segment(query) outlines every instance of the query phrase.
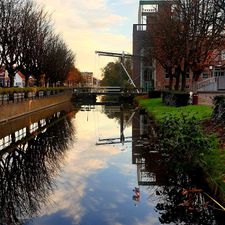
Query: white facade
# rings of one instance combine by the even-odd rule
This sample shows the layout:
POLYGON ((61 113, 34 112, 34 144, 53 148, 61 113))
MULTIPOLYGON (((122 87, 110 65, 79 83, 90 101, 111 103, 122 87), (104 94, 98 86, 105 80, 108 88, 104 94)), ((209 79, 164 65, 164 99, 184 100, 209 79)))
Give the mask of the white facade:
POLYGON ((18 71, 15 75, 14 80, 14 86, 19 87, 25 87, 25 79, 24 75, 19 72, 18 71))

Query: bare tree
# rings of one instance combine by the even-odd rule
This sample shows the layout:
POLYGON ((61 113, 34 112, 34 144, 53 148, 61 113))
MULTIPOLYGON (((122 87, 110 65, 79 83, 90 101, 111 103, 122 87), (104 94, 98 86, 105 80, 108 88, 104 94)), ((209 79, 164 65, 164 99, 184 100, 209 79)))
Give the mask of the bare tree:
POLYGON ((176 81, 175 89, 178 89, 181 77, 182 82, 181 89, 184 90, 186 85, 186 78, 187 70, 191 69, 193 73, 193 80, 197 80, 203 71, 215 58, 216 54, 211 53, 216 51, 220 53, 220 50, 225 48, 224 43, 225 11, 224 0, 202 0, 198 1, 192 0, 177 0, 175 1, 167 1, 161 11, 156 14, 154 24, 150 30, 151 38, 150 40, 153 42, 153 55, 164 68, 168 68, 169 72, 173 67, 175 72, 174 75, 170 72, 170 82, 175 75, 176 81))
POLYGON ((46 47, 46 56, 43 69, 46 75, 47 80, 52 84, 54 84, 57 82, 63 82, 66 78, 67 75, 71 68, 74 64, 75 57, 71 50, 69 50, 64 42, 59 35, 53 35, 49 38, 48 43, 46 47))
POLYGON ((19 50, 18 46, 19 40, 20 26, 19 22, 21 19, 21 15, 20 10, 22 3, 22 1, 18 0, 9 0, 5 1, 3 0, 1 1, 0 2, 0 8, 1 12, 0 15, 0 35, 1 57, 1 64, 4 64, 9 73, 10 81, 11 79, 11 83, 13 86, 14 77, 15 65, 17 64, 19 55, 19 50))
POLYGON ((28 81, 29 75, 35 75, 36 79, 39 80, 41 74, 46 74, 46 75, 51 83, 60 82, 64 81, 68 72, 74 63, 75 57, 71 50, 70 51, 65 43, 55 32, 49 13, 44 10, 44 8, 36 4, 31 0, 0 0, 0 66, 5 65, 6 69, 8 70, 11 82, 11 86, 13 86, 14 76, 16 70, 21 70, 26 77, 26 81, 28 81))
POLYGON ((50 19, 48 13, 45 12, 43 8, 41 8, 36 5, 31 1, 27 1, 24 6, 22 13, 21 30, 20 48, 19 69, 23 71, 26 76, 26 82, 28 79, 29 75, 33 74, 38 80, 42 71, 43 63, 45 56, 45 51, 47 39, 49 35, 52 31, 52 24, 50 19))

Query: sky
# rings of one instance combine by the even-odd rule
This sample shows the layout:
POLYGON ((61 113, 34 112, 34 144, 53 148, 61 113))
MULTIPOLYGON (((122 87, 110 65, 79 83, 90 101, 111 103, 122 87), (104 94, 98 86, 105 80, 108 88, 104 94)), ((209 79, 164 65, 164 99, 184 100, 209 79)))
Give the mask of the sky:
POLYGON ((66 0, 36 0, 36 2, 44 6, 47 11, 52 14, 52 18, 54 22, 56 33, 60 33, 70 49, 76 54, 76 67, 82 72, 86 71, 93 72, 95 77, 100 78, 101 76, 101 70, 109 61, 113 61, 116 59, 109 57, 98 57, 95 53, 96 50, 100 51, 121 52, 123 51, 132 53, 132 28, 134 23, 137 23, 138 19, 138 0, 94 0, 90 1, 66 0))

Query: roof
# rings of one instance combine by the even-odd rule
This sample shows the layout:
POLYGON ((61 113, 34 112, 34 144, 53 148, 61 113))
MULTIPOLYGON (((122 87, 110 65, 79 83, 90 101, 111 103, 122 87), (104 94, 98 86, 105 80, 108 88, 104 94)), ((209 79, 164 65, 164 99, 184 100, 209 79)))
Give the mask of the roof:
POLYGON ((25 80, 25 76, 19 71, 17 71, 17 74, 22 78, 20 79, 25 80))

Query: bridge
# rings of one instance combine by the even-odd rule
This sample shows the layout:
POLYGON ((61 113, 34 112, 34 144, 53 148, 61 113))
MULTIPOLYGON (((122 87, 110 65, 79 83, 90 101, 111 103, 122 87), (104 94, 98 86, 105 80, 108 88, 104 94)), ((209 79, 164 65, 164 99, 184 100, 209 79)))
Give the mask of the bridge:
POLYGON ((81 87, 73 88, 73 99, 88 99, 92 100, 96 99, 97 96, 103 96, 101 95, 110 96, 117 96, 120 98, 124 98, 124 99, 128 98, 132 98, 132 100, 135 96, 147 94, 147 93, 141 91, 137 88, 125 88, 117 86, 101 86, 99 87, 81 87))

